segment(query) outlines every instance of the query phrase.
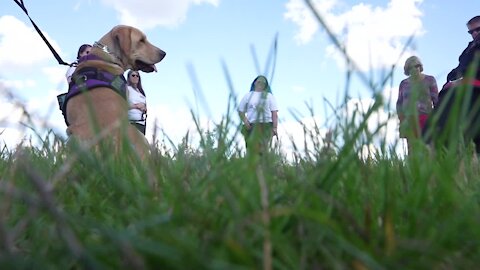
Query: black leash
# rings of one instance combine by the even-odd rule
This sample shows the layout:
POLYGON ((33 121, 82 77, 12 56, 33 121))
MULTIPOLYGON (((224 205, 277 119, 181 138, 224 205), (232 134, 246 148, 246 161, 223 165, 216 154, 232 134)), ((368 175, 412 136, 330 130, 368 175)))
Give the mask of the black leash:
POLYGON ((42 32, 31 18, 29 15, 27 10, 23 2, 23 0, 14 0, 14 1, 24 12, 27 15, 38 34, 39 34, 50 50, 60 65, 65 65, 70 66, 71 64, 64 62, 52 46, 43 34, 42 32))

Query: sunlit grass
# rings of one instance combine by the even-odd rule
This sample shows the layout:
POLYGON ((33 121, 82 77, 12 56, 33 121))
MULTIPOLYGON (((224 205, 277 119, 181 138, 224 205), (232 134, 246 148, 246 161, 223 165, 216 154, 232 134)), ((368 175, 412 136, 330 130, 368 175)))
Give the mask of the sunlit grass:
MULTIPOLYGON (((479 172, 478 162, 473 156, 433 158, 429 151, 419 151, 405 159, 381 150, 369 158, 360 158, 358 144, 365 125, 338 126, 344 144, 327 150, 325 143, 308 149, 309 155, 296 157, 293 161, 275 153, 261 157, 245 157, 241 154, 226 155, 227 151, 215 145, 227 145, 212 134, 197 148, 180 144, 174 152, 162 152, 159 144, 147 164, 127 157, 134 153, 126 153, 116 156, 69 149, 60 139, 40 147, 23 146, 13 151, 2 151, 0 163, 0 231, 1 263, 12 268, 94 268, 241 269, 247 268, 304 269, 316 268, 367 269, 467 269, 475 267, 480 258, 476 248, 480 235, 478 229, 479 185, 476 179, 479 172)), ((318 131, 307 130, 305 136, 320 137, 318 131)))
POLYGON ((151 158, 143 163, 128 148, 118 155, 109 150, 97 152, 67 144, 52 133, 39 137, 43 144, 24 144, 15 149, 0 149, 0 265, 5 269, 311 269, 475 269, 480 261, 479 199, 480 187, 478 180, 480 170, 477 158, 467 149, 463 152, 433 152, 418 141, 417 152, 406 157, 397 155, 394 145, 387 144, 383 128, 388 120, 377 121, 379 126, 372 129, 368 123, 385 104, 381 95, 374 94, 371 106, 340 113, 348 107, 347 100, 336 107, 327 137, 324 123, 303 124, 303 141, 291 137, 292 153, 285 153, 280 145, 264 156, 246 156, 234 139, 239 132, 234 98, 230 96, 228 113, 210 130, 201 130, 198 116, 191 114, 200 135, 200 144, 192 144, 188 133, 180 144, 155 136, 151 158))

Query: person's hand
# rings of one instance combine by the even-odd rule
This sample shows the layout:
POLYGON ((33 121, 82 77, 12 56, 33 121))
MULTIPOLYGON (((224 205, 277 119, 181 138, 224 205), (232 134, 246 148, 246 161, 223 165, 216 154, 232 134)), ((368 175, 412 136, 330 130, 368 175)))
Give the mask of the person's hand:
POLYGON ((134 108, 135 108, 143 112, 144 113, 148 112, 147 111, 146 106, 146 104, 142 103, 136 103, 135 105, 134 103, 134 108))
POLYGON ((249 121, 245 119, 245 121, 243 121, 243 124, 247 130, 249 130, 253 127, 252 126, 249 121))
POLYGON ((448 89, 452 87, 453 83, 452 81, 449 81, 442 86, 442 91, 444 89, 448 89))
POLYGON ((277 127, 273 127, 272 130, 273 136, 277 136, 278 135, 277 131, 277 127))
POLYGON ((449 81, 443 85, 442 90, 445 89, 447 89, 455 87, 461 84, 463 78, 461 78, 456 80, 450 81, 449 81))

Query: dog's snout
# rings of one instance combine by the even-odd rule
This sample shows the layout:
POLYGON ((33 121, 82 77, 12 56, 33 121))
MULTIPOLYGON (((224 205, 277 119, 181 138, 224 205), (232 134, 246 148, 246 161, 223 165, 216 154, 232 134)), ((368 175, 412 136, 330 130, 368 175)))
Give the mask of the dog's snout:
POLYGON ((166 54, 163 50, 159 49, 159 54, 158 55, 159 61, 163 60, 163 59, 166 55, 166 54))

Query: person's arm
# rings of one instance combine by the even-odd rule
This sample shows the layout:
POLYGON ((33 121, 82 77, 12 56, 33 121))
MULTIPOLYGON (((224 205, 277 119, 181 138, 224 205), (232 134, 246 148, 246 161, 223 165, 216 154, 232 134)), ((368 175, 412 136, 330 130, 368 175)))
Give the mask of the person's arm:
POLYGON ((129 106, 128 108, 129 110, 134 109, 138 109, 136 102, 135 104, 131 101, 130 96, 130 86, 127 86, 126 95, 127 101, 129 106))
POLYGON ((73 66, 73 65, 69 67, 65 75, 66 77, 67 83, 70 84, 72 76, 76 68, 76 66, 73 66))
POLYGON ((129 110, 132 109, 140 110, 142 113, 146 113, 147 109, 146 104, 144 103, 134 103, 134 102, 130 97, 130 91, 136 91, 130 89, 130 86, 127 86, 126 96, 129 106, 129 110))
POLYGON ((470 47, 474 45, 473 41, 468 44, 467 48, 464 49, 458 59, 459 63, 457 67, 453 69, 449 73, 447 76, 447 81, 446 85, 448 82, 457 80, 463 77, 466 70, 466 69, 473 59, 474 50, 470 47))
POLYGON ((276 100, 273 94, 269 93, 268 96, 268 103, 271 113, 273 129, 273 131, 272 129, 273 135, 277 135, 278 123, 278 105, 276 100))
POLYGON ((239 104, 238 110, 239 116, 244 125, 247 129, 250 129, 251 127, 250 121, 249 123, 246 113, 247 107, 247 95, 243 97, 239 104))
POLYGON ((145 103, 137 103, 133 105, 137 106, 135 107, 144 113, 148 112, 147 111, 147 108, 145 103))
POLYGON ((273 131, 273 135, 277 135, 278 121, 278 110, 277 112, 276 110, 271 112, 272 114, 273 131))
POLYGON ((238 112, 240 117, 240 118, 247 129, 250 129, 251 127, 250 122, 249 122, 245 112, 240 111, 238 112))
POLYGON ((403 93, 405 88, 404 83, 404 81, 402 81, 399 86, 398 96, 396 104, 396 109, 399 120, 402 121, 404 117, 403 110, 403 101, 404 103, 403 97, 403 93))
POLYGON ((436 80, 432 75, 431 80, 432 80, 430 86, 430 96, 434 107, 436 107, 438 102, 438 88, 436 80))

